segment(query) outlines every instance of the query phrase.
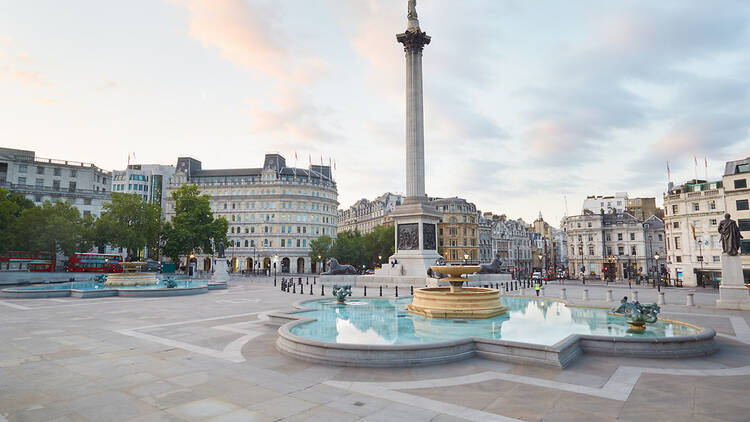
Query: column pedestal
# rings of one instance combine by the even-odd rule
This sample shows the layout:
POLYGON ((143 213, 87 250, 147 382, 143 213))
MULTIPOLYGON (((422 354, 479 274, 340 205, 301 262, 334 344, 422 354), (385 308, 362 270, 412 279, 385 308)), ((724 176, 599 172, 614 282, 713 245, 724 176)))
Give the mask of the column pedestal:
POLYGON ((214 265, 214 273, 212 277, 212 281, 227 281, 230 279, 229 275, 227 262, 226 258, 217 258, 214 265))
MULTIPOLYGON (((391 214, 396 228, 396 243, 395 254, 388 258, 390 263, 396 260, 400 269, 398 276, 427 278, 427 271, 440 256, 437 252, 437 224, 442 217, 435 207, 423 202, 414 202, 398 206, 391 214)), ((390 265, 385 263, 383 270, 376 271, 375 276, 393 276, 390 265)))
POLYGON ((716 303, 717 308, 722 309, 750 310, 750 296, 747 288, 744 284, 744 279, 741 258, 739 255, 735 256, 730 256, 726 254, 722 254, 721 258, 722 268, 722 279, 719 291, 720 297, 716 303))

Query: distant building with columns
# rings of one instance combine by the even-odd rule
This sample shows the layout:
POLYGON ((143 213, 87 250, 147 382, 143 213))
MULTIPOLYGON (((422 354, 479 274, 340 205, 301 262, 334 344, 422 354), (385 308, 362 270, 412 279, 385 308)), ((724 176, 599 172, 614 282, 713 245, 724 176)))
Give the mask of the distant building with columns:
MULTIPOLYGON (((273 271, 275 262, 278 273, 319 273, 322 265, 309 256, 311 241, 323 235, 327 235, 335 239, 337 234, 337 185, 333 179, 330 166, 312 165, 307 169, 287 167, 284 157, 278 154, 266 154, 262 168, 204 170, 200 161, 189 157, 179 157, 176 169, 167 186, 168 192, 165 210, 166 219, 171 220, 175 214, 174 203, 170 193, 185 184, 194 184, 203 192, 211 196, 210 205, 215 217, 225 217, 229 223, 228 234, 229 243, 225 251, 226 258, 231 260, 231 269, 236 272, 255 269, 263 269, 273 271)), ((212 267, 212 256, 205 254, 196 255, 199 271, 209 271, 212 267)))
POLYGON ((393 221, 389 218, 389 214, 403 201, 403 195, 387 192, 371 201, 364 198, 359 200, 347 209, 338 210, 338 232, 358 230, 360 233, 365 234, 371 232, 376 226, 380 225, 384 226, 393 225, 393 221))

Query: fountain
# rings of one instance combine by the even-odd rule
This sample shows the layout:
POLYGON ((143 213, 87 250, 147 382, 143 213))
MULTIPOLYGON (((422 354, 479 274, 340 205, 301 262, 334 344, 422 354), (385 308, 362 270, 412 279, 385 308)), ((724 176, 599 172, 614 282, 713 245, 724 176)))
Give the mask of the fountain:
POLYGON ((501 304, 499 290, 495 289, 475 287, 463 287, 463 283, 469 281, 461 275, 472 274, 478 271, 482 267, 472 265, 456 266, 438 265, 430 267, 433 273, 439 273, 447 276, 439 280, 449 282, 451 287, 431 287, 415 289, 412 303, 406 306, 410 313, 430 318, 487 319, 503 314, 509 309, 501 304))
POLYGON ((141 272, 141 267, 147 263, 145 262, 123 262, 119 264, 123 267, 123 273, 112 273, 107 275, 107 279, 104 285, 108 287, 113 286, 142 286, 155 285, 158 283, 155 272, 141 272))
POLYGON ((611 312, 614 314, 622 315, 629 319, 627 322, 631 325, 627 333, 642 333, 646 330, 645 323, 654 324, 657 320, 657 315, 660 311, 660 307, 655 304, 642 304, 638 301, 630 302, 627 301, 627 297, 624 297, 618 307, 612 309, 611 312))

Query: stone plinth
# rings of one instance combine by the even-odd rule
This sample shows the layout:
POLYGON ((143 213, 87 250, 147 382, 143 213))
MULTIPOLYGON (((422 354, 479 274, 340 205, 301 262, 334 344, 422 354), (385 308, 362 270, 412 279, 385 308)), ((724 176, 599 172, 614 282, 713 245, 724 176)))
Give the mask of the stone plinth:
POLYGON ((750 296, 748 293, 748 289, 745 285, 741 259, 740 255, 732 256, 723 253, 721 257, 722 267, 722 279, 719 291, 720 297, 716 303, 717 308, 724 309, 750 310, 750 296))
POLYGON ((340 286, 349 285, 353 287, 356 286, 357 278, 361 276, 346 274, 340 275, 321 275, 318 279, 320 283, 326 286, 338 285, 340 286))
POLYGON ((230 279, 229 275, 228 266, 225 258, 217 258, 214 267, 214 273, 211 280, 218 281, 227 281, 230 279))
POLYGON ((469 274, 467 277, 468 281, 473 282, 489 282, 493 283, 504 282, 508 282, 512 281, 512 276, 509 274, 469 274))
POLYGON ((452 292, 450 287, 416 288, 412 304, 407 305, 407 310, 411 313, 431 318, 445 318, 478 319, 490 318, 505 313, 509 309, 501 304, 499 291, 495 289, 464 287, 459 291, 452 292))
POLYGON ((427 278, 427 270, 441 257, 437 252, 437 224, 440 218, 440 214, 435 207, 423 202, 399 205, 391 214, 396 224, 395 254, 389 258, 389 262, 397 261, 397 266, 401 267, 400 274, 394 274, 394 268, 390 268, 390 264, 386 264, 380 269, 375 271, 375 276, 386 277, 396 277, 401 276, 427 278))

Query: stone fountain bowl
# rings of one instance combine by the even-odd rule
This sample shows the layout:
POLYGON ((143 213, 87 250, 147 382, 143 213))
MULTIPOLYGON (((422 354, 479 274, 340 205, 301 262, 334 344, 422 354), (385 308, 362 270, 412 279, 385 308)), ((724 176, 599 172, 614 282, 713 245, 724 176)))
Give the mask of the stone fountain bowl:
POLYGON ((478 271, 481 267, 478 265, 467 265, 453 266, 441 265, 439 266, 431 266, 430 268, 434 271, 444 274, 448 275, 452 278, 460 278, 464 274, 472 274, 478 271))

